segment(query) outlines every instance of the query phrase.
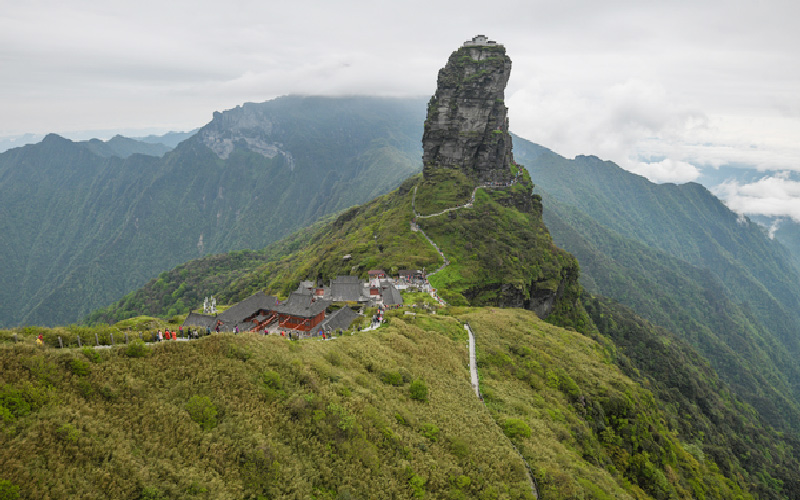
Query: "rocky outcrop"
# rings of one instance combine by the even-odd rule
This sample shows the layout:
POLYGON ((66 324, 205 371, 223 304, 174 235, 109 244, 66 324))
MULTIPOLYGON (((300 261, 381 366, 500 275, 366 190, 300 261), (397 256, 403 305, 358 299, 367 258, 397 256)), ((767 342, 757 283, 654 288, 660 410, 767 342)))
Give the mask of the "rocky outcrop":
POLYGON ((294 165, 291 154, 283 150, 283 145, 272 140, 273 123, 261 104, 248 103, 221 113, 215 111, 212 121, 201 129, 196 136, 221 159, 227 159, 236 147, 247 149, 268 158, 272 158, 280 154, 285 157, 290 168, 294 165))
POLYGON ((511 61, 502 45, 487 41, 479 36, 452 53, 445 67, 439 71, 436 93, 429 102, 423 137, 423 155, 424 173, 427 179, 433 170, 444 168, 460 169, 471 178, 481 183, 490 182, 509 182, 513 177, 510 165, 513 161, 512 150, 512 140, 508 132, 507 108, 504 103, 504 91, 510 75, 511 61))

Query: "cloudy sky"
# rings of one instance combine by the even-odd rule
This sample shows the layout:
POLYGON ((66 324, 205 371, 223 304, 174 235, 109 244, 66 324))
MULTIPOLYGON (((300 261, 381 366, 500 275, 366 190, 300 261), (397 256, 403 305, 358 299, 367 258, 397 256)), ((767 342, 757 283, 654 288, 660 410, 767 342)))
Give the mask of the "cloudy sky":
POLYGON ((192 129, 209 122, 212 112, 293 93, 322 94, 432 95, 438 70, 463 41, 479 33, 503 43, 514 64, 506 96, 512 131, 568 157, 591 153, 659 182, 702 180, 704 171, 726 165, 756 168, 765 172, 757 185, 732 181, 717 190, 720 196, 747 201, 749 193, 780 192, 768 209, 780 215, 790 215, 788 204, 800 194, 800 186, 786 172, 800 169, 800 2, 792 1, 568 1, 337 1, 164 1, 0 0, 0 136, 54 132, 80 139, 80 131, 100 131, 92 135, 110 137, 115 131, 148 133, 192 129))

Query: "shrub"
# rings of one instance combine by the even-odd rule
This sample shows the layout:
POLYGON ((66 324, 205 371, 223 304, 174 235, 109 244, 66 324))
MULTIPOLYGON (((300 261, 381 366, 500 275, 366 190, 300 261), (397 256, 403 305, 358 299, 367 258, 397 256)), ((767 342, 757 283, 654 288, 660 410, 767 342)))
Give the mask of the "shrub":
POLYGON ((427 401, 428 393, 428 389, 424 381, 420 379, 417 379, 412 382, 410 386, 410 395, 412 399, 423 402, 427 401))
POLYGON ((70 361, 70 369, 73 374, 80 376, 84 376, 89 374, 90 370, 88 362, 77 358, 72 358, 70 361))
POLYGON ((83 355, 92 362, 96 364, 101 362, 102 358, 100 354, 94 349, 90 347, 84 347, 82 350, 83 355))
POLYGON ((161 500, 165 498, 165 497, 162 491, 156 487, 150 486, 146 486, 142 488, 140 494, 139 499, 144 500, 161 500))
POLYGON ((395 386, 401 386, 404 382, 402 374, 398 372, 388 371, 384 371, 381 375, 381 379, 384 383, 389 384, 395 386))
POLYGON ((271 370, 266 370, 262 375, 262 380, 265 386, 274 389, 279 389, 281 385, 281 381, 279 373, 271 370))
POLYGON ((73 443, 77 442, 80 436, 80 431, 70 424, 67 423, 62 425, 56 432, 56 434, 62 441, 73 443))
POLYGON ((10 421, 14 418, 29 414, 32 410, 32 406, 27 400, 22 392, 11 386, 5 385, 0 388, 0 416, 4 420, 10 421))
POLYGON ((438 441, 438 436, 440 429, 434 424, 428 423, 424 423, 426 424, 422 424, 421 429, 422 434, 430 440, 434 442, 438 441))
POLYGON ((424 487, 427 479, 415 474, 409 479, 409 483, 415 497, 420 498, 424 497, 425 493, 424 487))
POLYGON ((187 403, 185 408, 192 420, 199 424, 206 431, 215 428, 217 424, 217 410, 215 406, 208 397, 202 396, 192 396, 187 403))
POLYGON ((125 350, 125 355, 129 357, 144 357, 147 355, 147 351, 144 340, 136 339, 129 343, 125 350))
POLYGON ((510 438, 513 438, 517 436, 530 437, 531 435, 531 430, 529 426, 523 421, 519 419, 512 419, 506 419, 503 425, 503 430, 506 436, 510 438))
POLYGON ((13 484, 7 480, 0 480, 0 500, 15 500, 20 498, 19 487, 13 484))

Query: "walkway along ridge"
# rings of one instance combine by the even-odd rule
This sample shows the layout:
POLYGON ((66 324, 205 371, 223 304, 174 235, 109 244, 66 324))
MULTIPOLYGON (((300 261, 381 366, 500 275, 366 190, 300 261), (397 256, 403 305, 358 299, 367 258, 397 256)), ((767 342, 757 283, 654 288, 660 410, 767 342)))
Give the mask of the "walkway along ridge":
MULTIPOLYGON (((426 282, 430 286, 428 278, 441 271, 450 264, 449 260, 434 241, 433 241, 415 221, 418 219, 430 218, 440 216, 449 212, 466 208, 472 208, 476 197, 477 190, 481 188, 488 189, 492 189, 510 187, 517 183, 521 173, 519 170, 514 179, 504 185, 501 183, 486 183, 478 185, 473 190, 469 202, 455 207, 448 208, 436 213, 427 215, 421 215, 416 211, 415 202, 418 186, 415 186, 412 197, 412 207, 413 217, 410 223, 411 231, 420 232, 425 238, 436 250, 443 259, 443 264, 431 273, 427 273, 425 277, 426 282)), ((435 291, 431 286, 430 294, 442 307, 448 304, 435 291)))
MULTIPOLYGON (((464 327, 468 334, 469 338, 470 377, 472 386, 481 403, 485 405, 483 398, 480 392, 477 368, 476 351, 475 336, 469 324, 464 322, 464 327)), ((514 450, 518 455, 525 465, 527 478, 533 494, 535 498, 539 499, 538 488, 538 484, 533 473, 531 468, 526 460, 512 441, 508 438, 511 445, 514 450)), ((499 428, 499 423, 495 422, 499 428)))
MULTIPOLYGON (((412 198, 412 211, 414 216, 410 222, 411 230, 420 232, 425 238, 436 250, 443 259, 443 264, 433 272, 426 275, 426 282, 430 285, 428 278, 444 269, 450 262, 435 242, 416 223, 417 218, 429 218, 439 216, 449 212, 466 208, 471 208, 474 204, 476 193, 479 188, 507 187, 516 183, 519 176, 519 172, 514 180, 505 186, 498 186, 491 184, 477 185, 473 190, 469 202, 459 206, 449 208, 436 213, 422 216, 418 213, 415 205, 417 186, 415 186, 412 198)), ((485 406, 480 390, 477 368, 477 362, 475 336, 469 324, 464 322, 464 327, 469 337, 470 381, 476 395, 481 402, 485 406)), ((509 442, 525 466, 526 475, 534 497, 539 499, 538 485, 531 468, 514 443, 509 438, 509 442)), ((442 306, 447 304, 431 287, 430 295, 442 306)), ((499 428, 499 423, 495 420, 496 424, 499 428)))

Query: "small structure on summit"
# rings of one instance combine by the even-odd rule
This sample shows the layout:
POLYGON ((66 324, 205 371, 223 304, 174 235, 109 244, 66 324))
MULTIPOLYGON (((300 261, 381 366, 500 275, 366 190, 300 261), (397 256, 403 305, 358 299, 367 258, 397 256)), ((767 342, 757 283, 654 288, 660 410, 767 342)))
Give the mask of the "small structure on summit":
POLYGON ((483 46, 481 45, 490 46, 503 46, 495 41, 490 40, 484 35, 478 35, 469 40, 464 42, 463 47, 478 46, 483 46))
POLYGON ((439 71, 436 92, 429 102, 423 137, 423 172, 427 180, 436 169, 458 169, 479 183, 509 183, 515 176, 510 166, 513 162, 511 137, 508 131, 507 108, 504 103, 504 91, 510 76, 511 62, 502 45, 490 40, 483 35, 478 35, 451 54, 445 67, 439 71))

